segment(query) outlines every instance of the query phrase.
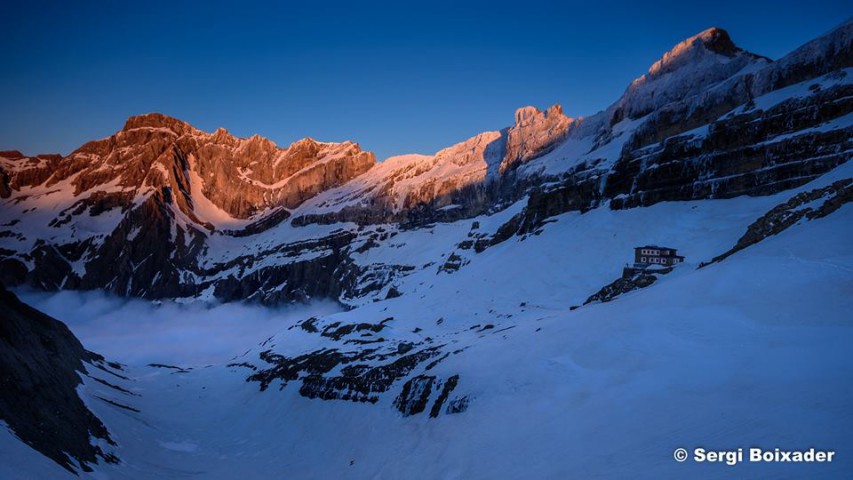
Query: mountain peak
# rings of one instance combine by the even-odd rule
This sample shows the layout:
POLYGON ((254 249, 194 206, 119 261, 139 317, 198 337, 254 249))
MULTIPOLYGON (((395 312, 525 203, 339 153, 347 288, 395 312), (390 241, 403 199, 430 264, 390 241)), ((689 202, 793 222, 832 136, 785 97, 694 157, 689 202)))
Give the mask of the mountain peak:
POLYGON ((716 27, 712 27, 682 41, 667 52, 649 68, 647 73, 637 78, 631 83, 623 96, 611 107, 613 124, 624 118, 637 119, 671 102, 682 101, 697 94, 733 76, 747 68, 757 68, 767 64, 770 60, 737 47, 726 30, 716 27))
POLYGON ((711 27, 677 44, 649 68, 649 75, 654 76, 661 75, 677 69, 685 65, 699 61, 707 55, 712 54, 732 58, 745 51, 735 45, 727 31, 718 27, 711 27))
POLYGON ((302 138, 291 143, 291 147, 303 145, 313 145, 319 143, 316 140, 309 136, 305 136, 307 137, 302 138))
POLYGON ((731 57, 744 50, 735 45, 727 31, 718 27, 712 27, 695 36, 700 40, 707 49, 719 54, 731 57))
POLYGON ((518 108, 515 112, 515 121, 516 125, 520 125, 533 118, 537 115, 541 113, 539 109, 533 106, 527 106, 518 108))
POLYGON ((543 112, 532 106, 528 106, 517 109, 515 113, 515 125, 506 130, 506 151, 498 169, 501 174, 525 162, 549 152, 559 141, 563 139, 576 120, 564 115, 561 104, 554 104, 543 112))
POLYGON ((148 113, 129 117, 126 122, 122 130, 127 131, 140 128, 166 128, 178 134, 184 134, 195 130, 192 126, 185 122, 176 118, 164 114, 156 113, 148 113))
POLYGON ((518 108, 515 113, 515 122, 516 126, 520 126, 528 124, 540 116, 546 118, 559 117, 563 115, 562 105, 558 104, 554 104, 545 111, 544 113, 534 106, 527 106, 518 108))

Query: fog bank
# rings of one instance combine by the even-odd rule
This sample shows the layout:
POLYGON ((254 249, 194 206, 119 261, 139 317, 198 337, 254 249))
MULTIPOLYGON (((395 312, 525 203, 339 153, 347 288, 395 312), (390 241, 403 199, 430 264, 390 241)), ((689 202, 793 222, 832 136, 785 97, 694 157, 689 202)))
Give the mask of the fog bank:
POLYGON ((171 301, 155 302, 145 300, 120 298, 93 291, 86 292, 68 291, 49 293, 20 289, 17 294, 26 303, 66 323, 87 349, 104 355, 107 359, 129 364, 165 363, 183 366, 200 365, 226 362, 272 335, 307 317, 334 313, 343 310, 337 303, 326 301, 311 304, 276 308, 236 303, 210 305, 202 303, 182 304, 171 301))

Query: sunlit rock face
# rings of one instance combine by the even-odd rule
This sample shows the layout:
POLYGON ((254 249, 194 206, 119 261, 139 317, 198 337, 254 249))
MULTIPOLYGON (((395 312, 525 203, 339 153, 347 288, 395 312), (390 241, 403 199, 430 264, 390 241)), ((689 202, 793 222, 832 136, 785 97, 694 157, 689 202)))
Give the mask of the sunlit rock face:
POLYGON ((433 220, 437 211, 453 206, 468 206, 470 201, 482 206, 482 189, 497 177, 497 171, 505 150, 505 136, 501 131, 484 132, 440 151, 433 155, 404 155, 388 158, 365 174, 308 202, 296 212, 293 224, 300 226, 341 222, 354 222, 362 225, 376 223, 408 223, 415 219, 427 221, 433 220))
POLYGON ((549 152, 561 140, 565 137, 575 120, 564 115, 560 104, 555 104, 544 112, 529 106, 518 109, 515 114, 515 125, 507 129, 506 144, 506 153, 500 165, 500 173, 504 173, 508 170, 514 168, 523 163, 549 152))
POLYGON ((681 42, 666 53, 650 67, 647 73, 634 80, 614 107, 614 123, 625 118, 632 119, 640 118, 665 105, 697 94, 747 68, 758 68, 771 63, 769 59, 744 50, 735 45, 726 31, 719 28, 710 28, 681 42))
POLYGON ((342 184, 368 170, 375 164, 375 158, 372 153, 362 151, 357 144, 351 142, 335 143, 321 143, 309 138, 298 141, 283 149, 279 148, 271 141, 257 135, 244 139, 237 139, 222 128, 211 134, 198 134, 182 135, 176 141, 178 149, 187 159, 189 169, 198 175, 201 193, 217 206, 237 218, 246 218, 266 208, 281 206, 292 208, 325 189, 342 184))
POLYGON ((182 121, 160 114, 147 114, 129 118, 122 130, 107 138, 87 143, 66 157, 52 156, 27 157, 11 155, 6 158, 10 165, 9 184, 11 189, 44 185, 49 187, 69 180, 73 188, 73 195, 77 196, 94 188, 109 186, 116 190, 134 189, 139 195, 168 187, 174 194, 182 211, 189 215, 193 214, 192 194, 200 192, 217 207, 234 218, 243 219, 269 208, 284 206, 291 209, 321 191, 344 183, 370 169, 375 164, 375 157, 352 142, 326 143, 307 138, 294 143, 286 148, 279 148, 271 141, 257 135, 245 139, 234 137, 222 128, 210 133, 203 132, 182 121))
POLYGON ((279 206, 293 208, 322 191, 340 185, 370 169, 375 163, 375 156, 370 152, 363 152, 358 145, 352 142, 334 143, 323 143, 307 138, 291 144, 288 148, 280 149, 271 141, 256 135, 247 139, 238 139, 219 129, 214 135, 214 141, 201 141, 192 137, 185 140, 187 150, 191 151, 189 158, 204 185, 203 190, 204 196, 236 218, 246 218, 267 208, 279 206))
POLYGON ((525 163, 547 154, 565 138, 577 121, 564 115, 560 105, 555 105, 543 112, 531 106, 516 110, 514 126, 498 131, 484 132, 442 150, 433 155, 406 155, 389 158, 365 175, 332 192, 318 203, 319 209, 308 211, 294 219, 295 224, 328 223, 351 221, 361 224, 385 222, 424 223, 457 219, 483 211, 500 199, 515 198, 522 193, 527 184, 527 179, 512 175, 514 169, 525 163), (341 207, 333 211, 327 207, 337 205, 341 207))

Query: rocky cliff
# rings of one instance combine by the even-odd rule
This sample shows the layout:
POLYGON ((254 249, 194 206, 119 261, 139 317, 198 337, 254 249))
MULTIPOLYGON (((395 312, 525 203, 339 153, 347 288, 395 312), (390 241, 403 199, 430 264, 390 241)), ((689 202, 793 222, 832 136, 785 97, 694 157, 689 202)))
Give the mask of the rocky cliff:
POLYGON ((211 134, 203 132, 182 121, 160 114, 147 114, 129 118, 122 130, 107 138, 90 142, 65 157, 53 155, 30 158, 19 154, 5 155, 3 165, 9 189, 19 191, 26 187, 53 187, 68 182, 75 196, 101 188, 112 192, 132 190, 138 195, 155 190, 169 189, 179 196, 179 207, 185 214, 213 220, 218 212, 193 203, 193 195, 200 201, 202 196, 218 210, 235 219, 246 219, 266 209, 280 207, 292 208, 321 191, 344 183, 370 169, 376 163, 373 154, 362 151, 356 143, 321 143, 309 138, 298 141, 283 149, 266 139, 257 135, 244 139, 234 137, 222 128, 211 134))
POLYGON ((102 461, 114 463, 119 461, 109 450, 115 443, 104 425, 83 403, 76 390, 81 383, 81 375, 86 374, 86 363, 92 368, 97 365, 106 371, 119 366, 106 364, 103 358, 86 350, 64 324, 26 305, 0 284, 0 419, 25 443, 75 474, 78 467, 84 471, 92 471, 90 464, 102 461), (104 445, 93 445, 93 441, 104 445))
POLYGON ((517 110, 515 116, 516 120, 514 126, 508 129, 506 136, 506 152, 500 166, 501 174, 512 168, 543 155, 551 150, 565 137, 576 120, 565 116, 559 104, 555 104, 543 113, 534 107, 525 107, 517 110))

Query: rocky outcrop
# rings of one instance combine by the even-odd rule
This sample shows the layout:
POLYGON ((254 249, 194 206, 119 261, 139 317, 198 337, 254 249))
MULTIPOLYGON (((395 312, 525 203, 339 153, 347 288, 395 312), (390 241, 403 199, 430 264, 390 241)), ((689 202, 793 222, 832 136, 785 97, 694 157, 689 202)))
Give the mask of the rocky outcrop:
POLYGON ((739 251, 780 233, 803 220, 811 220, 827 216, 853 200, 853 179, 848 178, 834 182, 829 186, 797 194, 786 202, 775 207, 751 224, 745 233, 732 248, 708 262, 700 264, 700 268, 723 260, 739 251))
POLYGON ((184 280, 182 272, 193 267, 195 259, 203 247, 204 237, 201 231, 191 226, 184 228, 175 225, 174 211, 170 206, 174 200, 169 190, 156 193, 126 215, 115 230, 106 238, 85 266, 86 271, 80 280, 79 287, 85 289, 103 289, 118 295, 154 298, 181 296, 190 285, 184 280))
POLYGON ((223 301, 247 300, 268 305, 293 302, 305 302, 313 298, 325 298, 338 299, 344 296, 352 286, 349 282, 354 267, 349 259, 350 247, 356 236, 352 231, 339 230, 327 236, 312 240, 284 244, 252 254, 241 256, 222 264, 216 264, 198 272, 203 281, 193 286, 199 292, 212 287, 215 297, 223 301), (271 263, 270 259, 281 259, 271 263))
MULTIPOLYGON (((419 375, 412 378, 403 385, 403 389, 394 401, 394 406, 405 417, 416 415, 425 411, 431 399, 436 397, 429 411, 429 418, 435 418, 440 414, 449 396, 459 382, 459 375, 453 375, 443 382, 433 375, 419 375), (433 395, 436 391, 438 395, 433 395)), ((448 407, 448 413, 458 413, 464 410, 455 410, 448 407)))
POLYGON ((575 120, 564 115, 560 104, 555 104, 544 112, 529 106, 518 109, 515 114, 515 125, 509 128, 506 133, 506 141, 505 154, 499 168, 501 175, 522 164, 547 153, 564 139, 575 120))
MULTIPOLYGON (((320 398, 326 400, 334 399, 375 403, 379 400, 378 395, 388 391, 394 383, 404 378, 422 363, 438 354, 436 347, 431 347, 426 349, 403 355, 396 356, 394 361, 376 366, 364 363, 356 363, 342 368, 339 375, 327 376, 316 374, 309 374, 302 379, 302 385, 299 390, 300 394, 308 398, 320 398)), ((360 360, 370 360, 377 357, 359 357, 360 360)), ((379 359, 384 360, 388 356, 384 356, 379 359)), ((344 363, 352 363, 351 359, 344 363)))
MULTIPOLYGON (((453 375, 441 386, 441 390, 432 407, 429 414, 430 418, 434 418, 438 416, 449 396, 456 387, 459 379, 459 375, 453 375)), ((458 411, 452 413, 460 413, 458 411)))
POLYGON ((328 318, 311 317, 291 327, 302 335, 311 335, 319 345, 307 353, 288 355, 275 352, 275 342, 272 338, 261 346, 272 348, 259 352, 260 365, 246 361, 236 362, 232 365, 252 370, 246 381, 258 383, 262 391, 277 383, 281 390, 293 383, 299 384, 299 395, 313 399, 376 403, 386 394, 399 387, 393 401, 393 406, 405 416, 424 413, 430 405, 429 416, 436 417, 441 413, 458 383, 459 375, 453 375, 444 380, 428 373, 450 355, 462 351, 444 352, 445 345, 436 345, 428 336, 417 342, 387 339, 381 334, 388 328, 393 328, 394 318, 387 318, 375 323, 364 322, 343 324, 328 318))
POLYGON ((280 388, 285 388, 289 382, 297 381, 301 383, 299 390, 300 395, 310 398, 376 403, 379 399, 378 395, 388 391, 395 382, 404 378, 422 363, 439 354, 438 347, 416 348, 422 345, 399 344, 396 351, 382 352, 379 347, 372 348, 368 346, 356 350, 342 351, 335 349, 323 349, 291 358, 269 351, 260 353, 260 359, 271 366, 266 368, 260 367, 246 380, 259 382, 261 391, 267 389, 272 382, 279 381, 280 388), (339 367, 339 373, 329 374, 339 367))
POLYGON ((597 292, 589 297, 584 303, 584 305, 599 302, 609 302, 626 293, 636 290, 648 287, 657 281, 660 276, 671 272, 673 268, 659 269, 640 269, 626 268, 623 273, 622 277, 603 287, 597 292))
POLYGON ((86 351, 64 324, 24 304, 13 294, 0 285, 0 417, 22 441, 76 475, 77 464, 83 471, 92 472, 91 464, 101 462, 118 463, 117 456, 92 443, 92 438, 106 445, 115 445, 105 426, 86 406, 78 395, 76 389, 81 383, 80 375, 87 373, 83 362, 101 364, 101 368, 114 368, 118 365, 107 365, 100 356, 86 351))
POLYGON ((418 375, 406 382, 400 394, 394 401, 394 406, 405 416, 411 416, 423 412, 426 408, 436 380, 436 376, 418 375))
POLYGON ((0 199, 7 198, 11 196, 11 189, 9 184, 10 180, 9 176, 0 165, 0 199))
POLYGON ((515 228, 515 233, 523 235, 537 232, 541 226, 545 224, 548 218, 563 212, 572 211, 584 212, 598 206, 602 200, 602 184, 604 180, 595 167, 591 168, 584 163, 570 173, 572 180, 551 185, 545 188, 535 189, 531 192, 525 209, 518 217, 510 220, 499 232, 505 240, 509 229, 515 228))
POLYGON ((362 323, 342 325, 338 322, 333 323, 325 327, 320 335, 335 340, 340 340, 344 337, 356 333, 361 333, 363 336, 381 332, 385 327, 386 323, 394 320, 392 316, 385 319, 377 324, 362 323))
POLYGON ((245 237, 261 233, 277 226, 290 217, 290 211, 283 207, 274 210, 260 219, 240 229, 230 229, 222 231, 226 235, 236 237, 245 237))

